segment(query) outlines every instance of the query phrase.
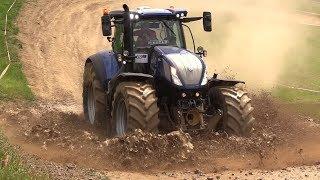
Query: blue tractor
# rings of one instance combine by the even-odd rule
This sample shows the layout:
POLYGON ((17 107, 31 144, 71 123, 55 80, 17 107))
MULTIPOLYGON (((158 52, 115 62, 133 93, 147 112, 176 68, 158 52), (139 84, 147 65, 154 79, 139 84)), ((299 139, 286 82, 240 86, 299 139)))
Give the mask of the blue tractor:
POLYGON ((103 126, 106 130, 108 137, 121 136, 136 129, 156 133, 162 133, 176 130, 191 131, 206 131, 221 130, 238 135, 249 135, 251 131, 254 120, 252 113, 251 101, 243 87, 244 82, 218 79, 216 74, 212 77, 207 77, 206 66, 203 60, 207 53, 202 47, 195 49, 194 40, 192 45, 193 51, 187 50, 185 36, 186 32, 190 33, 193 41, 193 36, 191 30, 186 24, 190 22, 202 20, 204 31, 212 32, 212 18, 210 12, 204 12, 202 17, 187 17, 188 11, 181 9, 152 9, 148 7, 141 7, 134 11, 130 11, 128 6, 124 3, 123 10, 105 12, 101 19, 102 23, 102 31, 112 45, 112 50, 99 52, 87 58, 84 70, 83 93, 83 103, 85 119, 93 125, 103 126))

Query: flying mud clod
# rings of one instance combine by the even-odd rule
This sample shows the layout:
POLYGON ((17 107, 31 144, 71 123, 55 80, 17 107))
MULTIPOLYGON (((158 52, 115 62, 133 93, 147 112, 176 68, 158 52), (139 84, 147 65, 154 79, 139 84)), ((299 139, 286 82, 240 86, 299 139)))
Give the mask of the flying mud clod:
POLYGON ((105 151, 108 157, 110 157, 116 161, 121 163, 125 167, 129 167, 138 166, 143 168, 147 168, 153 166, 157 166, 157 164, 170 163, 179 163, 184 162, 189 159, 192 154, 193 150, 193 145, 191 142, 191 137, 187 134, 180 131, 176 131, 165 135, 157 135, 139 130, 135 130, 134 132, 128 135, 121 137, 117 138, 109 139, 104 142, 105 147, 105 151))

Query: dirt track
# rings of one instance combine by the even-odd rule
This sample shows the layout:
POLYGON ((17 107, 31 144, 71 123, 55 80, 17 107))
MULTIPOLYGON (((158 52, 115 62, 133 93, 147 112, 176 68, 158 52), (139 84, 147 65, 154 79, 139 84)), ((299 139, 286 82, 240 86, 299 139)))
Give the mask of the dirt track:
MULTIPOLYGON (((255 100, 257 112, 256 116, 258 121, 254 135, 249 139, 228 137, 224 134, 210 134, 205 137, 198 135, 192 135, 190 139, 186 140, 184 135, 153 137, 145 134, 139 135, 133 141, 129 135, 127 139, 114 140, 112 149, 106 144, 102 130, 89 127, 83 120, 81 113, 81 95, 82 69, 86 57, 108 46, 100 33, 100 17, 105 1, 100 0, 84 1, 86 0, 66 1, 59 0, 53 1, 45 0, 27 1, 19 19, 20 33, 19 38, 23 44, 21 55, 25 72, 32 89, 40 100, 40 104, 27 104, 21 103, 1 105, 0 118, 10 140, 15 144, 20 146, 25 155, 25 162, 36 171, 44 171, 54 178, 102 178, 106 176, 116 177, 149 178, 205 178, 210 177, 226 179, 232 177, 257 179, 266 176, 270 178, 278 178, 282 176, 299 178, 320 178, 319 166, 312 166, 319 163, 320 159, 320 133, 319 121, 307 116, 303 116, 290 112, 286 106, 266 97, 259 97, 255 100), (312 167, 300 167, 292 169, 285 167, 308 165, 312 167), (144 138, 156 144, 144 144, 144 138), (263 169, 257 170, 241 171, 244 169, 263 169), (311 172, 304 172, 301 168, 305 168, 311 172)), ((119 6, 124 2, 112 1, 109 6, 119 6)))
POLYGON ((106 140, 102 130, 91 128, 79 114, 62 112, 58 109, 32 104, 18 103, 0 104, 1 123, 10 141, 20 147, 24 155, 26 164, 37 172, 42 171, 48 173, 53 178, 86 178, 93 177, 99 179, 106 176, 125 178, 130 175, 133 179, 146 178, 202 178, 219 176, 224 179, 231 177, 255 179, 261 178, 268 179, 285 177, 289 178, 320 178, 319 170, 320 150, 319 142, 320 138, 320 120, 290 112, 287 106, 277 102, 266 96, 259 96, 254 99, 257 109, 255 131, 250 138, 237 138, 223 133, 195 134, 188 135, 177 132, 172 134, 155 136, 137 131, 133 134, 125 137, 106 140), (286 168, 296 166, 296 168, 286 168))
POLYGON ((104 48, 104 43, 99 30, 100 26, 99 21, 99 8, 103 5, 102 1, 51 1, 41 0, 37 2, 29 1, 26 5, 19 18, 19 24, 21 31, 19 39, 23 42, 23 50, 21 54, 23 60, 25 72, 31 87, 39 99, 48 102, 54 102, 55 104, 66 105, 75 109, 79 108, 81 93, 81 83, 82 79, 81 75, 84 62, 86 57, 91 53, 104 48), (92 21, 93 18, 97 21, 92 21))

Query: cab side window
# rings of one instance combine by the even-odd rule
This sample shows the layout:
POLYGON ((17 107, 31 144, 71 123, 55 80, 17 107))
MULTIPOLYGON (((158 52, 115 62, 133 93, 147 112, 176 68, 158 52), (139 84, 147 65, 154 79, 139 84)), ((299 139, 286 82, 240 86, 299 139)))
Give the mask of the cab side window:
POLYGON ((115 37, 113 44, 113 48, 114 52, 118 53, 122 53, 123 49, 123 25, 121 24, 115 24, 115 34, 114 39, 115 37))

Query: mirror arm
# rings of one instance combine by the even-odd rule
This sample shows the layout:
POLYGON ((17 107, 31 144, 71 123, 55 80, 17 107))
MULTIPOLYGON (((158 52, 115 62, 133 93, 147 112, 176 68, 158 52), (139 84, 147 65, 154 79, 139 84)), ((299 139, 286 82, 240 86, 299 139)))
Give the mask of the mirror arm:
POLYGON ((114 38, 109 36, 107 38, 108 42, 114 42, 114 38))
POLYGON ((183 23, 187 23, 197 21, 203 19, 203 17, 186 17, 181 20, 183 23))
POLYGON ((195 53, 196 53, 195 42, 194 37, 190 28, 190 27, 184 24, 181 25, 186 27, 187 27, 187 28, 189 31, 190 32, 193 44, 193 48, 195 53))

